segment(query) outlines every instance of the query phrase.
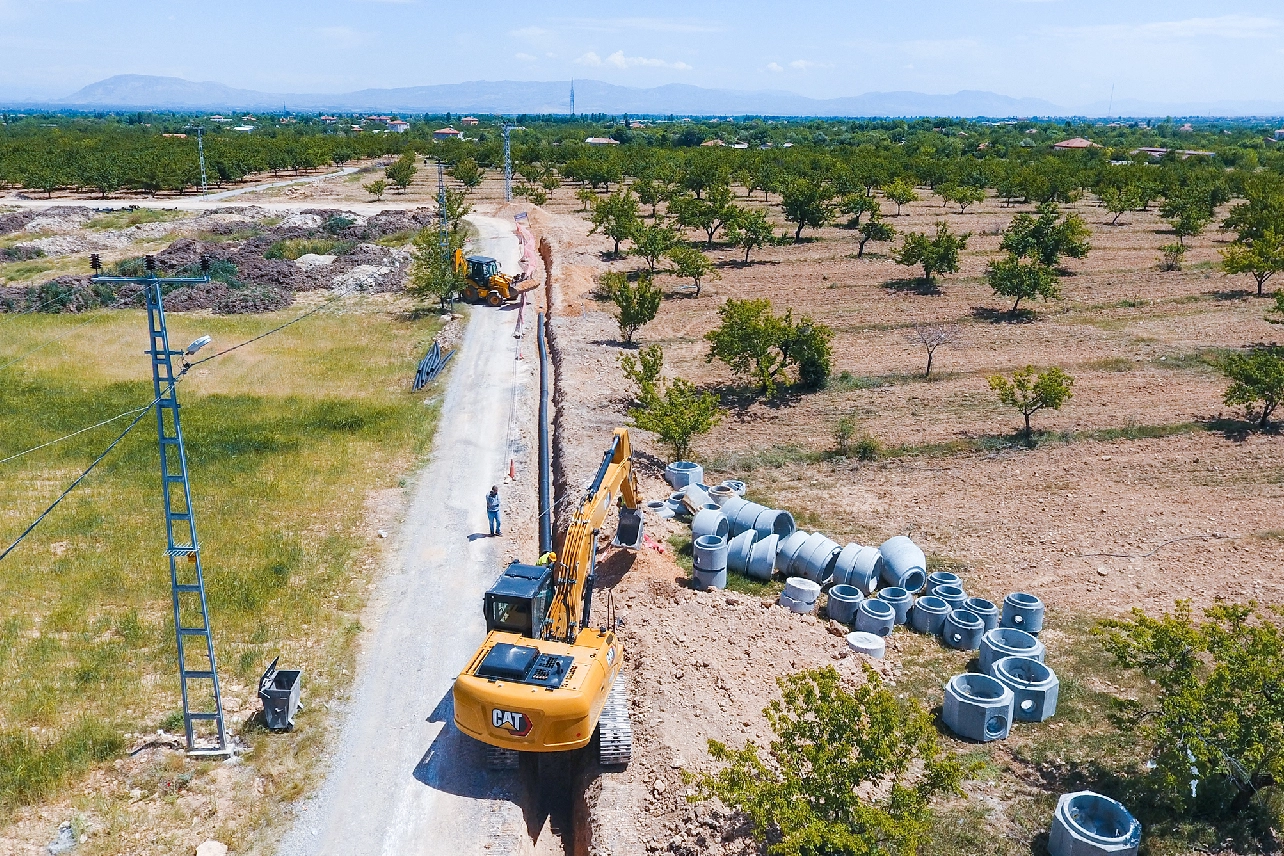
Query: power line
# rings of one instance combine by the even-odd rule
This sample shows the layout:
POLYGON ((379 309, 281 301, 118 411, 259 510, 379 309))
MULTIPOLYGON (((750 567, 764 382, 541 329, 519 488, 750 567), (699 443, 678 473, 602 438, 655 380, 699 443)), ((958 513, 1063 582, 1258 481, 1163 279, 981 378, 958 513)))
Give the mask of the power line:
POLYGON ((0 554, 0 561, 4 560, 45 518, 59 503, 75 489, 78 485, 124 438, 139 422, 159 399, 154 399, 150 404, 141 410, 134 419, 118 437, 70 484, 49 507, 26 528, 21 535, 0 554))
POLYGON ((129 410, 105 420, 70 433, 0 460, 0 464, 4 464, 45 448, 116 421, 127 416, 132 415, 142 410, 147 409, 152 405, 148 404, 141 407, 129 410))
POLYGON ((286 328, 320 311, 349 293, 355 286, 354 284, 321 304, 289 321, 250 339, 204 358, 188 364, 186 368, 191 368, 246 346, 286 328))

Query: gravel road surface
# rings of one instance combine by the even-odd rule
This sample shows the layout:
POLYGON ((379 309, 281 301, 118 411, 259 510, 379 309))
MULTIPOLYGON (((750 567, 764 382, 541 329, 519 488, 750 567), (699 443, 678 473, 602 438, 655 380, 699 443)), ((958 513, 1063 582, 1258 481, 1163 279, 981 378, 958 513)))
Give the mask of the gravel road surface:
MULTIPOLYGON (((395 564, 379 583, 366 618, 367 637, 330 771, 318 795, 304 804, 278 850, 280 856, 417 856, 431 854, 513 854, 529 852, 530 844, 514 778, 487 773, 480 746, 453 729, 450 693, 453 680, 484 637, 481 597, 500 571, 504 541, 488 537, 484 497, 492 484, 501 483, 507 462, 504 440, 512 413, 515 390, 513 312, 475 306, 461 349, 454 359, 431 461, 418 477, 398 545, 395 564)), ((498 258, 505 273, 518 272, 518 243, 508 220, 475 216, 469 218, 482 236, 475 249, 498 258)))

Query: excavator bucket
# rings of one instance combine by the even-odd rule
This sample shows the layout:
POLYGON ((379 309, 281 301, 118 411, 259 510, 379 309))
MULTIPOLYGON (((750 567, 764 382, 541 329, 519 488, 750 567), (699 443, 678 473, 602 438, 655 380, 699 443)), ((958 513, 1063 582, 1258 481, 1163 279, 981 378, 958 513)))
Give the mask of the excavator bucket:
POLYGON ((643 537, 643 523, 641 509, 619 508, 619 523, 611 545, 636 550, 642 545, 643 537))

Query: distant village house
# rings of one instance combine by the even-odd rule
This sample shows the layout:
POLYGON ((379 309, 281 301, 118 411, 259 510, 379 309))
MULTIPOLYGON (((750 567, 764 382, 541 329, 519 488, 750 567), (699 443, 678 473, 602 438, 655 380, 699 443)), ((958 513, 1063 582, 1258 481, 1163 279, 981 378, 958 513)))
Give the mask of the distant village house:
POLYGON ((434 141, 450 140, 455 139, 462 139, 462 132, 461 132, 449 126, 445 128, 439 129, 433 132, 433 137, 434 141))

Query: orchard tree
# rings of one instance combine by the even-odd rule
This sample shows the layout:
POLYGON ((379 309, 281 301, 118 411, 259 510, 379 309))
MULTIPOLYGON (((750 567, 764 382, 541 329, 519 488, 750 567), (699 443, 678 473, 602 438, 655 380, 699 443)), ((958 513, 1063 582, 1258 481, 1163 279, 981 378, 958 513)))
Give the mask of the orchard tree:
POLYGON ((906 234, 902 246, 893 252, 893 258, 899 264, 907 266, 922 265, 924 272, 924 279, 931 284, 937 273, 956 273, 959 268, 960 251, 965 248, 972 233, 968 232, 957 235, 951 232, 946 223, 938 221, 935 238, 922 233, 912 232, 906 234))
POLYGON ((832 343, 833 331, 828 326, 814 321, 809 317, 803 317, 797 324, 793 323, 791 310, 787 310, 784 322, 784 336, 780 347, 787 363, 793 361, 798 367, 798 381, 802 387, 814 390, 826 387, 831 373, 832 343))
POLYGON ((1249 420, 1253 418, 1253 410, 1256 405, 1261 407, 1257 420, 1259 429, 1268 429, 1272 414, 1284 399, 1284 346, 1257 346, 1243 352, 1229 355, 1221 362, 1220 369, 1231 382, 1222 400, 1229 406, 1244 405, 1249 420))
POLYGON ((601 232, 614 241, 613 255, 619 256, 621 241, 632 237, 640 224, 638 201, 629 188, 624 187, 604 198, 594 199, 591 220, 593 225, 590 233, 601 232))
POLYGON ((635 229, 631 237, 634 246, 628 251, 629 255, 643 258, 647 263, 649 272, 654 274, 658 263, 679 243, 680 236, 676 230, 661 221, 657 220, 651 224, 640 223, 635 229))
POLYGON ((620 363, 623 374, 638 386, 636 398, 637 404, 656 394, 660 387, 660 379, 663 366, 663 351, 661 346, 657 344, 640 349, 636 354, 625 353, 620 355, 620 363))
POLYGON ((868 214, 872 217, 880 214, 878 201, 864 192, 843 194, 838 204, 838 210, 849 217, 846 225, 850 228, 858 228, 861 224, 861 215, 868 214))
POLYGON ((986 274, 986 280, 996 295, 1015 300, 1010 312, 1016 313, 1021 300, 1039 297, 1049 301, 1061 296, 1056 272, 1037 260, 1023 261, 1011 253, 1004 258, 990 262, 986 274))
POLYGON ((934 354, 939 347, 957 342, 961 335, 959 326, 955 324, 915 324, 913 331, 906 337, 910 343, 924 348, 927 356, 924 378, 929 380, 934 358, 934 354))
POLYGON ((701 292, 701 281, 713 272, 713 278, 718 278, 718 274, 714 273, 712 263, 704 253, 693 247, 685 245, 676 245, 668 251, 667 256, 674 265, 674 274, 681 278, 689 278, 694 281, 695 291, 695 297, 699 297, 701 292))
POLYGON ((964 185, 947 185, 941 187, 939 191, 943 199, 947 202, 959 205, 959 214, 965 213, 967 207, 983 201, 986 197, 985 191, 981 188, 964 185))
POLYGON ((417 171, 414 154, 412 150, 402 156, 385 170, 386 178, 396 187, 403 192, 409 187, 417 171))
POLYGON ((363 185, 363 189, 377 200, 381 200, 382 196, 386 190, 387 186, 387 182, 381 178, 367 184, 363 185))
POLYGON ((1222 227, 1236 232, 1236 237, 1230 246, 1221 250, 1224 271, 1231 274, 1250 273, 1257 283, 1257 296, 1263 296, 1265 283, 1275 274, 1284 269, 1284 182, 1277 178, 1260 176, 1246 187, 1246 201, 1233 207, 1222 227))
POLYGON ((882 186, 881 190, 886 198, 893 202, 896 206, 896 216, 900 216, 902 206, 920 199, 913 183, 904 177, 900 177, 882 186))
POLYGON ((857 258, 862 258, 866 244, 871 241, 882 242, 889 242, 895 238, 896 230, 892 226, 884 221, 880 215, 872 214, 870 218, 858 228, 860 236, 859 240, 857 258))
POLYGON ((456 269, 454 262, 455 251, 463 246, 462 232, 458 230, 448 232, 444 244, 439 230, 433 227, 426 227, 418 232, 412 243, 412 260, 406 291, 418 299, 436 299, 443 308, 467 287, 468 283, 463 271, 456 269))
POLYGON ((763 246, 771 242, 774 236, 773 228, 765 213, 759 210, 738 209, 727 225, 726 234, 727 240, 734 246, 744 249, 744 263, 748 265, 750 253, 753 249, 763 246))
POLYGON ((1010 378, 1000 375, 994 375, 988 378, 989 385, 997 394, 1002 403, 1019 411, 1024 419, 1024 434, 1028 441, 1031 436, 1030 416, 1041 409, 1059 410, 1072 396, 1073 377, 1055 366, 1038 373, 1032 365, 1016 371, 1010 378))
POLYGON ((469 189, 479 187, 484 177, 484 171, 473 158, 463 158, 454 164, 448 171, 451 176, 469 189))
POLYGON ((616 308, 616 320, 625 343, 632 344, 636 331, 656 317, 662 300, 662 290, 653 283, 652 276, 645 271, 639 276, 636 283, 630 283, 628 276, 620 272, 611 272, 602 275, 600 291, 612 301, 616 308))
POLYGON ((929 838, 933 823, 932 803, 936 798, 961 795, 960 783, 974 768, 941 748, 931 714, 915 699, 889 690, 875 671, 866 664, 861 682, 846 682, 831 665, 776 679, 782 698, 772 701, 763 712, 775 736, 765 753, 752 739, 738 750, 712 739, 708 743, 711 757, 723 765, 719 771, 693 774, 697 799, 717 799, 749 820, 752 838, 772 856, 912 856, 929 838))
POLYGON ((668 210, 675 217, 678 224, 685 227, 698 228, 706 234, 706 247, 711 247, 716 233, 738 214, 739 210, 731 201, 732 197, 730 188, 724 184, 707 187, 703 198, 691 196, 680 197, 671 201, 668 210))
POLYGON ((719 308, 720 324, 703 337, 711 344, 706 362, 717 359, 725 363, 734 373, 755 379, 764 395, 773 395, 777 386, 785 377, 786 360, 779 347, 786 333, 786 328, 781 319, 774 315, 770 299, 730 299, 719 308))
POLYGON ((1147 201, 1140 187, 1132 182, 1125 182, 1118 184, 1101 187, 1098 191, 1098 195, 1103 204, 1110 213, 1115 214, 1110 225, 1117 225, 1119 217, 1124 213, 1142 208, 1147 201))
POLYGON ((804 228, 821 228, 833 217, 833 191, 829 184, 821 180, 809 178, 796 178, 787 183, 782 190, 782 208, 786 221, 796 224, 795 243, 801 242, 801 233, 804 228))
POLYGON ((721 421, 722 412, 717 399, 712 393, 700 391, 686 379, 675 378, 666 385, 662 379, 663 351, 657 344, 641 350, 637 355, 621 356, 621 367, 624 374, 638 385, 636 403, 628 410, 634 427, 654 433, 673 450, 675 460, 689 460, 693 438, 706 434, 721 421))
POLYGON ((1055 204, 1046 203, 1038 207, 1037 217, 1024 213, 1016 215, 1008 226, 1000 247, 1020 259, 1031 258, 1049 268, 1054 268, 1059 265, 1061 257, 1083 258, 1089 253, 1091 246, 1088 240, 1091 232, 1079 214, 1071 213, 1061 216, 1055 204))

